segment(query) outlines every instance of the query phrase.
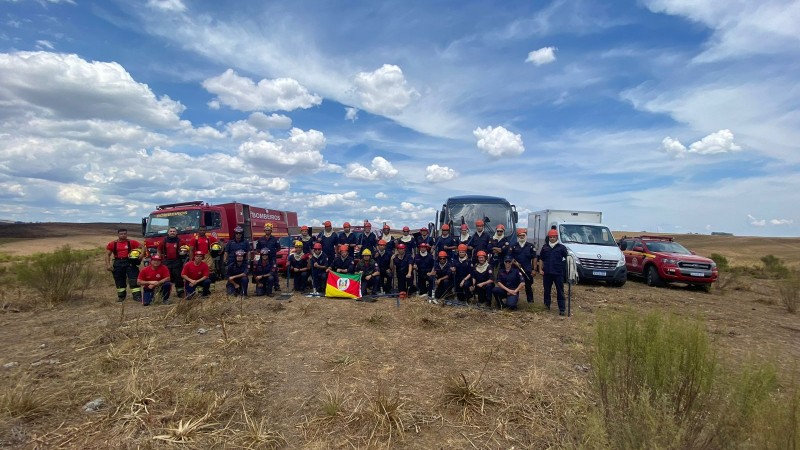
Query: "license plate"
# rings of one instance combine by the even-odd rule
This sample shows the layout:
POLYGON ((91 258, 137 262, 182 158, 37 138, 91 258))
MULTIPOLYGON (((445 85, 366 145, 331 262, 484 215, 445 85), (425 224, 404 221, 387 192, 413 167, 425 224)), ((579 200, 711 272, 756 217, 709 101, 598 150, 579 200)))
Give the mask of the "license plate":
POLYGON ((594 276, 606 276, 607 274, 607 272, 603 271, 593 271, 592 274, 594 276))
POLYGON ((690 275, 690 276, 695 277, 704 277, 704 273, 695 272, 691 272, 690 275))

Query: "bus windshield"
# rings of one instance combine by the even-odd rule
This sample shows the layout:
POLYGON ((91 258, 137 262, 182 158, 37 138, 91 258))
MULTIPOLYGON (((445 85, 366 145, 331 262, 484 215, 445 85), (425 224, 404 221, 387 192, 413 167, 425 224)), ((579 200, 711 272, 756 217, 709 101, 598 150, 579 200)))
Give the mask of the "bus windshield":
POLYGON ((456 226, 460 225, 462 217, 467 225, 473 230, 475 221, 480 220, 485 220, 487 229, 494 230, 498 224, 503 224, 510 236, 515 225, 513 222, 511 206, 498 203, 488 203, 482 204, 476 203, 462 204, 452 203, 448 205, 450 213, 450 218, 456 226))
POLYGON ((183 211, 168 211, 152 213, 149 217, 145 233, 145 237, 154 237, 166 235, 167 231, 170 227, 177 227, 178 233, 195 232, 198 228, 200 224, 200 210, 185 210, 183 211))

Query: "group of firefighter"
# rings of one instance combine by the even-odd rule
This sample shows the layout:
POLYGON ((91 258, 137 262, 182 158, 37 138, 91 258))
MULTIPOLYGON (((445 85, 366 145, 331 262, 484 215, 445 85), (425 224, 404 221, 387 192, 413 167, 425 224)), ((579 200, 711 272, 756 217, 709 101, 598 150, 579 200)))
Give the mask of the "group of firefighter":
MULTIPOLYGON (((374 233, 369 222, 365 222, 361 233, 352 232, 350 223, 344 222, 341 233, 334 231, 330 221, 323 222, 324 229, 313 236, 304 225, 288 254, 286 273, 296 292, 324 295, 329 272, 344 274, 361 274, 362 295, 416 294, 434 304, 449 298, 462 303, 473 301, 482 306, 500 308, 516 309, 523 290, 529 304, 533 303, 533 281, 537 273, 543 275, 543 305, 550 310, 552 285, 556 286, 559 314, 565 314, 564 273, 567 250, 558 240, 556 229, 548 231, 548 242, 538 250, 527 239, 527 229, 517 229, 517 241, 512 245, 502 224, 496 227, 493 234, 486 231, 484 221, 477 220, 472 234, 466 224, 462 224, 458 233, 451 234, 450 225, 444 223, 437 238, 431 237, 427 227, 412 234, 409 227, 403 227, 401 236, 392 236, 388 225, 374 233)), ((138 242, 127 238, 127 229, 118 229, 118 239, 107 244, 106 268, 113 273, 119 301, 126 299, 126 284, 130 286, 133 298, 146 306, 153 302, 157 294, 164 303, 168 303, 173 284, 178 297, 190 299, 196 295, 207 296, 214 281, 225 280, 228 295, 247 296, 249 284, 253 283, 256 296, 272 296, 274 291, 280 290, 276 255, 281 248, 278 238, 272 235, 272 224, 266 223, 263 236, 253 242, 245 238, 242 227, 234 228, 234 237, 223 244, 201 227, 189 243, 182 243, 175 228, 170 228, 158 248, 143 249, 138 242), (138 266, 146 251, 148 264, 140 270, 138 266)))

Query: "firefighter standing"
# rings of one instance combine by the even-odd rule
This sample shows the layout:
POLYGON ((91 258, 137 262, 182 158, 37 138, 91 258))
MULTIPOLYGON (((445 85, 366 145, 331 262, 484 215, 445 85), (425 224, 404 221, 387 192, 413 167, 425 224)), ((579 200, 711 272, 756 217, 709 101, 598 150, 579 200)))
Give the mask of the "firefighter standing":
POLYGON ((397 286, 398 292, 408 292, 409 287, 413 284, 412 278, 413 260, 409 252, 407 253, 406 244, 402 242, 397 244, 395 253, 391 259, 391 267, 397 282, 397 286))
POLYGON ((280 291, 279 280, 277 269, 277 255, 281 247, 280 243, 278 238, 272 235, 273 227, 273 223, 267 222, 264 227, 264 235, 256 241, 256 250, 259 251, 265 248, 269 250, 269 254, 268 256, 273 266, 274 277, 273 278, 273 287, 275 291, 280 291))
POLYGON ((533 301, 533 280, 536 273, 534 261, 536 257, 536 248, 529 242, 527 242, 527 230, 523 228, 517 229, 517 242, 511 248, 508 254, 514 258, 515 264, 520 270, 525 281, 525 288, 527 303, 532 305, 533 301))
POLYGON ((110 242, 106 247, 107 251, 105 267, 108 271, 112 272, 117 292, 117 301, 120 302, 124 301, 126 297, 126 284, 130 289, 134 301, 141 302, 141 287, 137 284, 137 280, 139 273, 139 265, 142 257, 141 244, 135 240, 129 240, 127 236, 127 229, 121 227, 118 231, 118 239, 110 242))
POLYGON ((543 299, 545 307, 549 310, 551 303, 551 293, 552 285, 555 284, 557 293, 557 301, 559 309, 559 315, 566 315, 566 308, 563 285, 564 286, 565 264, 568 254, 567 248, 558 241, 558 231, 554 229, 550 229, 547 234, 548 238, 548 242, 542 246, 539 252, 538 259, 539 272, 543 277, 543 299))
POLYGON ((374 255, 374 258, 379 267, 380 273, 380 293, 391 293, 392 289, 392 284, 391 260, 392 256, 391 252, 387 250, 387 243, 383 238, 377 242, 377 249, 374 255))
POLYGON ((453 260, 454 280, 455 290, 458 300, 464 302, 468 300, 472 295, 470 288, 472 283, 470 278, 473 267, 471 259, 467 256, 467 245, 462 243, 458 245, 457 252, 457 257, 453 260))
POLYGON ((357 236, 351 232, 351 226, 349 222, 343 222, 343 231, 338 235, 338 239, 337 243, 340 249, 342 245, 346 245, 348 248, 348 253, 349 257, 353 258, 355 254, 355 249, 358 243, 357 236))
POLYGON ((475 222, 476 232, 472 236, 467 244, 468 246, 468 250, 474 255, 474 259, 477 259, 477 253, 481 251, 486 252, 488 257, 490 236, 484 230, 484 220, 478 220, 475 222))
POLYGON ((161 244, 159 252, 162 256, 163 264, 169 271, 170 275, 170 281, 175 287, 177 297, 183 298, 184 294, 184 290, 181 275, 182 269, 188 255, 186 252, 181 250, 181 243, 176 227, 169 227, 167 236, 161 244))
POLYGON ((325 221, 323 225, 323 230, 317 235, 316 240, 318 242, 322 245, 322 250, 330 263, 336 258, 336 246, 338 239, 338 235, 332 229, 332 225, 330 221, 325 221))
POLYGON ((416 286, 419 297, 423 297, 427 296, 429 300, 433 300, 433 287, 430 283, 431 271, 433 270, 435 262, 433 256, 429 253, 430 245, 425 242, 421 242, 418 247, 418 254, 413 258, 414 264, 414 269, 417 274, 417 282, 416 286))

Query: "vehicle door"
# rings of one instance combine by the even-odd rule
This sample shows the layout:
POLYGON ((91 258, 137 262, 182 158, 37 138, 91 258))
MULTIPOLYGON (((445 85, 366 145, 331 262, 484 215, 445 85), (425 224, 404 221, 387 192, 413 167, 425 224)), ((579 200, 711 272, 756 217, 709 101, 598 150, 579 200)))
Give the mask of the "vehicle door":
POLYGON ((643 242, 638 239, 632 239, 627 248, 625 254, 627 268, 629 272, 637 274, 642 274, 643 272, 644 261, 646 249, 643 242))

